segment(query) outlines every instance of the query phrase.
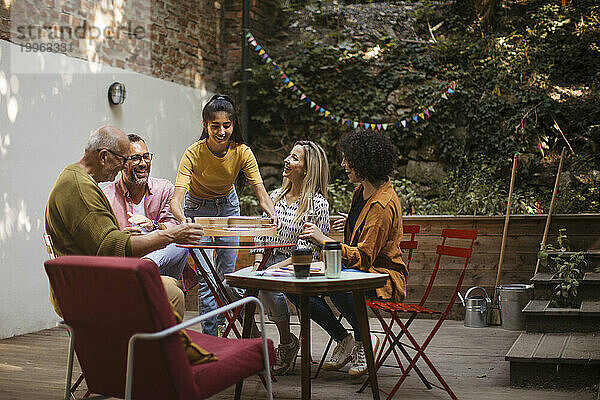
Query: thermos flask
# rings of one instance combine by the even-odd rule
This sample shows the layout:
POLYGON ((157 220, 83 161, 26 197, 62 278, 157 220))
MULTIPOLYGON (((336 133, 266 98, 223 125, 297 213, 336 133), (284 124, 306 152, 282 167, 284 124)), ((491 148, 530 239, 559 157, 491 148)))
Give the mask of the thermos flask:
POLYGON ((323 250, 323 258, 325 266, 325 274, 326 278, 339 278, 341 274, 341 266, 342 268, 341 258, 342 248, 340 242, 329 241, 325 242, 323 250))

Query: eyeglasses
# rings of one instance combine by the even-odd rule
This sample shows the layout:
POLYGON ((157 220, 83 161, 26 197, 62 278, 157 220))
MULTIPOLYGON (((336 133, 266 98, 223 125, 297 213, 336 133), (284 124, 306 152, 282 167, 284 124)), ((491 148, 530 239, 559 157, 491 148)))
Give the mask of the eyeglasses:
POLYGON ((101 148, 96 150, 99 152, 102 150, 105 150, 112 154, 113 155, 121 159, 124 167, 129 158, 118 153, 110 149, 106 148, 101 148))
POLYGON ((137 165, 141 162, 142 158, 146 163, 152 162, 151 161, 153 157, 153 153, 147 152, 148 153, 140 154, 135 154, 128 157, 128 161, 129 159, 133 165, 137 165))

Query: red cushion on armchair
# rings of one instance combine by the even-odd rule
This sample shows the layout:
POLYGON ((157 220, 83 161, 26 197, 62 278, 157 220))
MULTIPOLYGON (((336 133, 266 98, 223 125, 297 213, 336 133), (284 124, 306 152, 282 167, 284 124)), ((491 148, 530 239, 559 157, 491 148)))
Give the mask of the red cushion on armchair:
MULTIPOLYGON (((156 332, 175 325, 175 319, 165 293, 157 267, 150 261, 133 258, 81 256, 64 256, 45 262, 45 267, 66 323, 74 329, 75 350, 89 389, 93 393, 124 398, 128 339, 136 332, 156 332)), ((172 335, 163 339, 154 341, 138 340, 135 347, 133 390, 133 397, 144 399, 194 399, 207 397, 242 379, 263 369, 262 358, 262 347, 259 339, 230 339, 214 338, 192 331, 188 331, 194 342, 218 356, 218 361, 191 367, 189 363, 178 335, 172 335)), ((274 357, 273 343, 268 341, 270 359, 274 357)))

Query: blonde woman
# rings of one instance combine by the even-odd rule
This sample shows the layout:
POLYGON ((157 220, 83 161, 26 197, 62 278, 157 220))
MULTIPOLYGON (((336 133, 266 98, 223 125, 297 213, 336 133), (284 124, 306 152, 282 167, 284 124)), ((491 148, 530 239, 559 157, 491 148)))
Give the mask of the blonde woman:
MULTIPOLYGON (((271 193, 280 227, 276 237, 264 238, 268 241, 275 241, 283 243, 297 243, 297 247, 306 247, 311 249, 313 253, 313 261, 318 261, 320 257, 320 246, 306 240, 298 239, 306 222, 312 223, 319 227, 322 232, 329 232, 329 204, 327 200, 327 188, 329 176, 328 162, 324 150, 317 144, 311 141, 297 141, 284 162, 282 187, 271 193)), ((268 311, 269 319, 276 324, 280 338, 280 343, 277 349, 277 363, 273 368, 276 375, 285 375, 291 370, 300 346, 298 338, 290 332, 289 323, 290 318, 285 296, 279 292, 261 292, 260 297, 268 311)), ((275 249, 265 266, 271 266, 277 263, 279 267, 291 264, 291 255, 292 249, 288 248, 275 249)), ((255 255, 255 264, 259 264, 262 259, 262 253, 258 252, 255 255)))

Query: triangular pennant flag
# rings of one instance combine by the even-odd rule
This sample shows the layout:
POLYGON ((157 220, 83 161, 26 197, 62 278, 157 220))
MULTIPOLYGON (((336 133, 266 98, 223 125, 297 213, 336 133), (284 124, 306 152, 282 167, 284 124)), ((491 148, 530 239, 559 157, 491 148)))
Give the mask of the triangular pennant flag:
POLYGON ((376 125, 375 124, 371 124, 371 130, 375 130, 376 129, 376 125))
POLYGON ((255 50, 258 51, 262 49, 263 48, 259 45, 257 45, 255 50))
POLYGON ((335 117, 337 123, 338 122, 339 122, 341 118, 338 116, 335 117))
POLYGON ((298 90, 297 86, 294 86, 292 89, 294 92, 298 90))
POLYGON ((382 129, 382 125, 380 124, 378 124, 376 125, 378 130, 381 130, 382 129))
POLYGON ((252 34, 249 32, 244 36, 248 39, 251 38, 252 34))
POLYGON ((425 111, 424 109, 424 114, 428 116, 430 115, 429 112, 429 111, 427 108, 425 111))
POLYGON ((286 79, 287 77, 287 76, 282 70, 282 76, 281 74, 282 79, 286 79))
MULTIPOLYGON (((395 126, 399 128, 400 126, 400 122, 396 122, 395 125, 395 126)), ((402 122, 404 122, 403 120, 402 122)))
POLYGON ((334 115, 330 115, 330 119, 333 120, 334 118, 335 120, 334 115))
POLYGON ((274 63, 274 68, 276 71, 279 70, 279 66, 275 64, 274 63))
POLYGON ((268 57, 266 61, 268 63, 272 63, 272 58, 270 57, 268 57))
POLYGON ((305 94, 301 94, 300 99, 303 100, 307 97, 306 96, 305 94))
POLYGON ((359 124, 357 123, 359 122, 354 122, 353 124, 354 128, 357 128, 359 124))
POLYGON ((447 93, 444 93, 440 96, 444 99, 447 100, 448 98, 446 94, 447 93))
POLYGON ((448 88, 448 91, 447 92, 451 94, 455 93, 455 92, 452 88, 448 88))
POLYGON ((325 109, 321 107, 319 111, 320 113, 324 113, 325 111, 325 109))
POLYGON ((406 127, 406 123, 407 124, 406 120, 402 120, 401 123, 403 127, 406 127))
POLYGON ((419 115, 417 115, 423 119, 425 119, 424 113, 419 113, 419 115))
POLYGON ((290 79, 286 77, 284 80, 285 84, 286 83, 290 82, 290 79))
POLYGON ((366 126, 364 125, 369 125, 362 122, 360 124, 361 128, 364 128, 366 126))
POLYGON ((344 118, 342 118, 341 121, 342 124, 345 125, 347 120, 344 118))
POLYGON ((415 122, 418 122, 418 116, 414 116, 413 119, 415 122))
POLYGON ((252 38, 251 45, 253 45, 255 47, 259 44, 253 39, 252 38))
POLYGON ((262 57, 264 61, 267 57, 268 59, 268 54, 265 53, 262 57))
POLYGON ((265 54, 265 50, 263 49, 262 48, 259 52, 259 55, 261 55, 265 54))
POLYGON ((289 88, 295 85, 294 84, 292 81, 290 81, 287 86, 287 88, 289 88))
POLYGON ((326 117, 329 116, 330 112, 331 111, 325 111, 325 115, 326 117))
POLYGON ((311 108, 315 108, 316 104, 312 101, 310 102, 311 108))
MULTIPOLYGON (((311 103, 311 102, 310 98, 306 97, 305 102, 306 103, 311 103)), ((311 107, 312 109, 312 104, 311 107)))
POLYGON ((383 129, 384 131, 387 130, 388 124, 382 124, 383 129))
POLYGON ((429 111, 434 112, 435 112, 434 108, 435 107, 431 106, 429 107, 429 111))

